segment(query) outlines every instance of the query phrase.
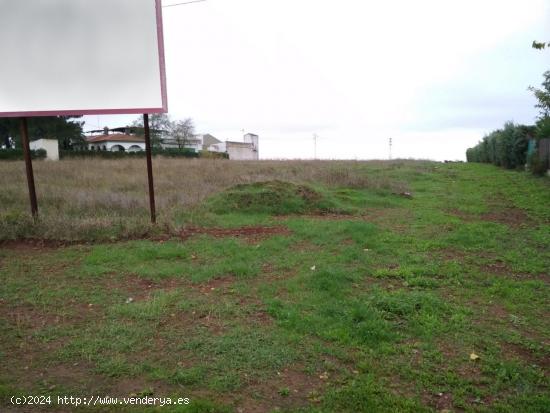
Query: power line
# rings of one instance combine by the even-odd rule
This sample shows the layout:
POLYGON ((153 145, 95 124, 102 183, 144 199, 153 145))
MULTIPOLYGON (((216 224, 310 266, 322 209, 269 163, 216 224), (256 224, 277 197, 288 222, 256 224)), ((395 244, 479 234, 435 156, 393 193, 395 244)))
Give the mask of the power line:
POLYGON ((161 6, 164 8, 177 6, 189 4, 193 3, 204 2, 208 0, 191 0, 189 1, 178 3, 166 5, 161 6))

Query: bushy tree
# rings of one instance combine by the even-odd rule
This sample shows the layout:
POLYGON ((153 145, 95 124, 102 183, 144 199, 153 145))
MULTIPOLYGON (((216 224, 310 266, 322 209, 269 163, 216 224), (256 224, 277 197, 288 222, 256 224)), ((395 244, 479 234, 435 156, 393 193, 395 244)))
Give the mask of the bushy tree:
POLYGON ((195 129, 193 120, 191 118, 187 118, 184 120, 179 120, 172 123, 170 130, 171 137, 175 140, 177 144, 179 149, 183 149, 188 142, 192 139, 195 134, 195 129))
MULTIPOLYGON (((163 135, 169 132, 172 126, 172 122, 168 114, 164 113, 158 113, 149 115, 149 122, 151 142, 152 147, 160 148, 162 140, 163 135)), ((143 116, 139 116, 132 124, 132 126, 138 128, 142 133, 144 127, 143 116)))
MULTIPOLYGON (((469 148, 466 153, 468 162, 480 162, 491 163, 508 168, 519 168, 528 163, 531 170, 535 173, 546 173, 548 168, 547 159, 541 159, 535 151, 528 155, 529 140, 535 138, 539 139, 550 138, 550 71, 546 71, 543 75, 544 79, 540 89, 530 86, 529 90, 533 92, 538 102, 536 106, 539 110, 539 119, 536 126, 515 125, 510 122, 506 123, 503 129, 494 131, 484 137, 482 142, 473 148, 469 148)), ((540 50, 548 47, 550 50, 550 43, 533 41, 532 47, 540 50)))
POLYGON ((545 117, 547 118, 540 119, 537 123, 535 128, 535 132, 534 132, 537 139, 541 139, 550 138, 550 117, 545 117))
POLYGON ((468 162, 473 162, 490 163, 510 169, 522 168, 526 162, 528 143, 529 139, 533 137, 535 130, 533 126, 516 125, 511 122, 507 122, 502 129, 496 130, 485 136, 481 142, 473 148, 469 148, 466 153, 468 162))
MULTIPOLYGON (((79 121, 80 116, 58 116, 56 117, 37 117, 29 118, 28 123, 28 130, 30 140, 45 138, 50 139, 57 139, 61 149, 71 149, 83 142, 83 134, 82 127, 84 122, 79 121)), ((0 140, 1 144, 6 144, 8 137, 14 138, 15 146, 20 148, 20 120, 16 118, 2 118, 0 121, 0 140)))
MULTIPOLYGON (((187 118, 184 120, 180 120, 172 121, 169 115, 164 113, 154 114, 149 116, 149 122, 152 147, 160 148, 164 136, 170 136, 176 141, 179 149, 183 149, 187 143, 191 140, 195 133, 195 127, 192 118, 187 118)), ((132 126, 137 128, 138 133, 143 133, 143 117, 141 116, 132 123, 132 126)))
POLYGON ((539 42, 535 40, 534 42, 533 40, 532 47, 535 49, 542 50, 546 48, 546 47, 550 48, 550 42, 539 42))
POLYGON ((550 116, 550 71, 546 71, 543 75, 544 79, 541 85, 543 87, 539 89, 531 86, 530 85, 529 90, 533 92, 538 101, 539 102, 535 105, 539 110, 540 119, 546 118, 550 116))

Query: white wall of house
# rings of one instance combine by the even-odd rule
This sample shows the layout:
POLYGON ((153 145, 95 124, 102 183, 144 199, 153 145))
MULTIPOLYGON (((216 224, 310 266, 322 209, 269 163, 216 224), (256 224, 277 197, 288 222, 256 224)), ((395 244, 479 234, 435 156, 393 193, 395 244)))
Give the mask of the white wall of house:
POLYGON ((230 160, 259 160, 259 140, 258 135, 250 134, 246 134, 244 137, 244 142, 236 142, 228 141, 210 145, 207 150, 213 152, 218 152, 227 153, 230 160))
POLYGON ((195 135, 195 138, 201 141, 202 148, 205 150, 209 150, 208 148, 212 145, 218 144, 222 143, 222 142, 213 136, 209 134, 197 134, 199 135, 195 135))
POLYGON ((230 160, 258 160, 258 152, 253 148, 252 144, 248 143, 249 144, 240 143, 226 142, 226 151, 228 154, 230 160))
POLYGON ((198 151, 202 150, 202 141, 200 140, 190 140, 185 144, 185 148, 191 149, 195 151, 196 152, 200 152, 198 151))
POLYGON ((89 150, 104 151, 108 151, 115 152, 120 151, 122 147, 124 151, 130 152, 145 151, 145 143, 137 142, 110 141, 109 141, 99 142, 89 143, 88 146, 89 150))
POLYGON ((257 153, 258 151, 259 153, 259 139, 258 135, 248 133, 244 135, 244 142, 252 144, 253 149, 255 149, 257 153))
POLYGON ((38 139, 29 143, 30 149, 33 150, 44 149, 46 152, 46 159, 55 161, 59 160, 59 148, 58 141, 54 139, 38 139))
MULTIPOLYGON (((183 146, 184 149, 188 149, 192 150, 196 152, 202 150, 202 141, 197 139, 193 139, 185 142, 183 146)), ((175 139, 166 139, 162 141, 161 146, 164 149, 178 149, 181 147, 175 139)))
POLYGON ((145 151, 145 143, 141 144, 142 143, 134 143, 130 145, 129 146, 127 149, 124 149, 128 152, 136 152, 145 151))
POLYGON ((210 145, 207 149, 208 151, 215 152, 219 152, 223 153, 226 152, 226 143, 224 142, 220 142, 222 143, 218 143, 210 145))

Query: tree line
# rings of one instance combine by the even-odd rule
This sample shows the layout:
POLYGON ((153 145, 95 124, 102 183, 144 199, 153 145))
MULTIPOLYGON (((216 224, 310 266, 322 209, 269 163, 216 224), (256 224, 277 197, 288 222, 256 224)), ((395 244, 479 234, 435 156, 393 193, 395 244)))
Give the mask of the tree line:
MULTIPOLYGON (((28 119, 28 132, 31 140, 40 139, 58 139, 60 149, 64 151, 78 150, 86 144, 83 128, 85 122, 81 121, 82 116, 57 116, 53 117, 36 117, 28 119)), ((184 149, 195 134, 195 128, 193 119, 189 118, 182 120, 171 120, 168 114, 150 114, 151 141, 154 148, 160 148, 162 139, 168 137, 175 143, 179 149, 184 149)), ((20 127, 20 122, 18 118, 0 118, 0 148, 12 149, 21 148, 20 127)), ((135 127, 138 134, 143 134, 143 117, 139 116, 130 126, 135 127)))
POLYGON ((474 162, 489 163, 509 169, 523 168, 527 162, 528 141, 536 135, 536 126, 517 125, 511 122, 507 122, 502 129, 495 130, 484 137, 480 143, 476 146, 467 150, 466 154, 468 162, 474 162))
MULTIPOLYGON (((543 81, 540 89, 531 86, 527 89, 533 93, 537 100, 535 107, 539 109, 539 114, 534 126, 519 125, 508 121, 503 128, 495 130, 488 134, 473 148, 469 148, 466 152, 467 162, 491 163, 495 165, 510 169, 524 168, 526 164, 533 173, 540 174, 545 173, 550 167, 548 157, 541 159, 538 155, 535 147, 541 139, 550 138, 550 71, 546 71, 543 75, 543 81)), ((550 47, 550 42, 544 43, 534 41, 532 47, 540 50, 550 47)))
MULTIPOLYGON (((70 150, 75 146, 84 143, 83 129, 82 128, 84 123, 81 119, 81 116, 58 116, 56 117, 36 117, 28 119, 28 131, 31 139, 57 139, 61 149, 70 150)), ((4 146, 9 149, 21 148, 20 129, 20 122, 18 118, 0 118, 0 147, 4 146)))
MULTIPOLYGON (((179 149, 184 149, 187 144, 192 140, 195 134, 195 126, 192 118, 188 118, 181 120, 172 120, 168 114, 164 113, 157 114, 153 114, 149 116, 149 121, 151 141, 151 145, 155 148, 161 148, 161 143, 163 138, 168 137, 176 144, 179 149)), ((131 126, 136 127, 139 132, 143 133, 143 118, 141 115, 133 122, 131 126)))

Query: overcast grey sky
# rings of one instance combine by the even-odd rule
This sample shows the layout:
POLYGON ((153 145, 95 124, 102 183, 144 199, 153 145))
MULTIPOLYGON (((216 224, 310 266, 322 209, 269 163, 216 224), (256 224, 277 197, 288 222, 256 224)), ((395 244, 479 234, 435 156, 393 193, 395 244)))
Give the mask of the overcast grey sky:
MULTIPOLYGON (((536 117, 535 101, 526 87, 541 84, 543 71, 550 69, 550 52, 531 49, 532 40, 550 41, 550 0, 391 0, 379 1, 345 0, 209 0, 205 2, 163 9, 169 110, 172 118, 193 117, 198 132, 210 133, 223 140, 241 140, 241 130, 260 134, 260 158, 313 158, 313 133, 318 134, 317 153, 320 158, 361 159, 388 158, 388 139, 393 137, 393 157, 465 160, 465 150, 482 138, 483 134, 501 126, 508 120, 531 125, 536 117)), ((86 128, 123 126, 136 116, 86 116, 86 128)), ((179 0, 163 0, 165 6, 179 0)))

